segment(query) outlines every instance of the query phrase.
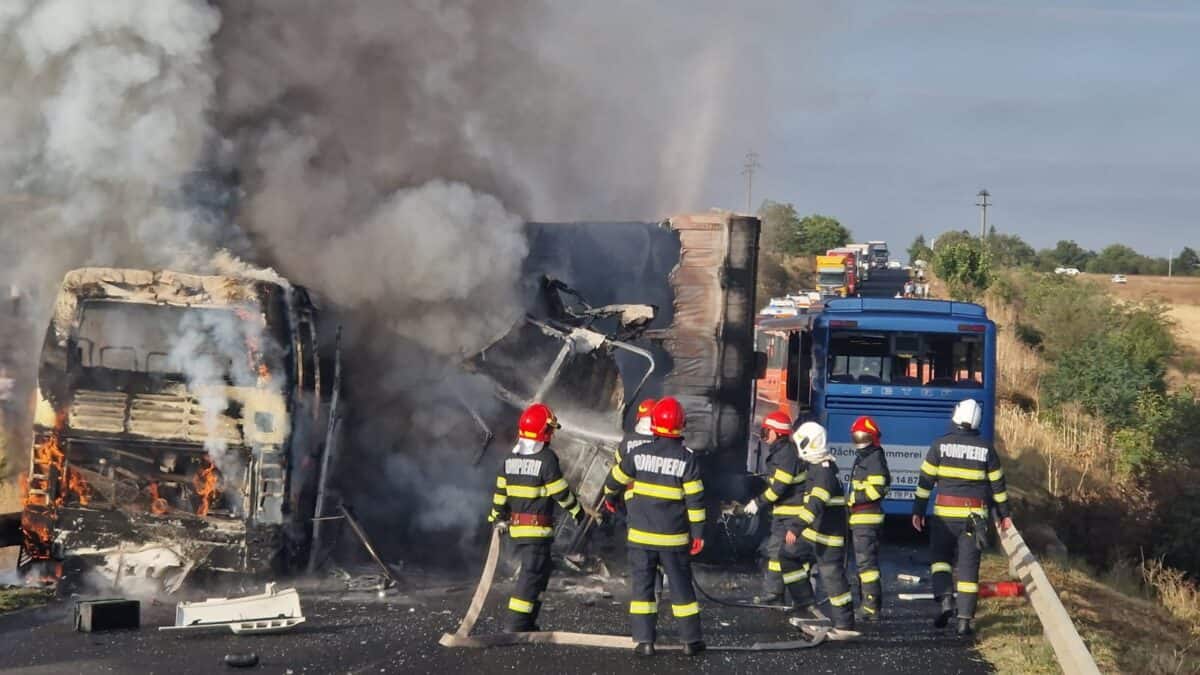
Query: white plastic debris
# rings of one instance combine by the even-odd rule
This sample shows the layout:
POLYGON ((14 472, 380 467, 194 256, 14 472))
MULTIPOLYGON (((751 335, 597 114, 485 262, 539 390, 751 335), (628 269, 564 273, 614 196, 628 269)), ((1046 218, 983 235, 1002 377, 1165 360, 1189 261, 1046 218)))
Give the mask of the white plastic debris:
POLYGON ((213 598, 195 602, 181 602, 177 605, 175 626, 162 626, 158 630, 170 630, 227 627, 235 634, 252 633, 273 633, 285 631, 305 621, 300 605, 299 596, 294 588, 276 591, 274 582, 266 584, 265 593, 238 598, 213 598))

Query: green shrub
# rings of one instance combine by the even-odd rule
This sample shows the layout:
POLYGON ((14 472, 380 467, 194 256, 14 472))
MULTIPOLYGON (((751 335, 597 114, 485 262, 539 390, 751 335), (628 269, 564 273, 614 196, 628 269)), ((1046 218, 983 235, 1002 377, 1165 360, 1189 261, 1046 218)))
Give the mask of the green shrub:
POLYGON ((952 298, 956 300, 974 301, 987 289, 991 282, 991 275, 988 257, 977 240, 971 239, 964 239, 943 245, 940 239, 935 249, 933 267, 935 274, 945 283, 952 298))
POLYGON ((1132 360, 1128 348, 1112 334, 1098 333, 1086 337, 1078 344, 1063 351, 1043 380, 1043 391, 1046 403, 1053 406, 1072 401, 1078 402, 1088 412, 1101 418, 1113 428, 1135 428, 1135 406, 1144 391, 1162 392, 1163 384, 1161 373, 1157 368, 1132 360))

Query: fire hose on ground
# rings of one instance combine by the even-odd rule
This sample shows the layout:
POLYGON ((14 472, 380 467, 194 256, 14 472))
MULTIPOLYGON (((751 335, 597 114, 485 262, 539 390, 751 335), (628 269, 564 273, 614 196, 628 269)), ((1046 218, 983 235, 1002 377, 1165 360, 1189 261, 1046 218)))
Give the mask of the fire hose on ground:
MULTIPOLYGON (((632 650, 636 644, 630 636, 557 631, 543 631, 481 635, 471 635, 491 589, 500 552, 500 532, 493 530, 487 556, 482 573, 466 614, 455 633, 444 633, 438 643, 445 647, 481 648, 523 644, 556 644, 632 650)), ((826 632, 816 632, 811 639, 773 642, 759 642, 748 646, 730 645, 712 645, 707 648, 713 651, 781 651, 811 648, 823 643, 826 638, 826 632)), ((682 645, 655 645, 657 651, 677 651, 682 649, 682 645)), ((705 597, 709 596, 697 587, 705 597)))

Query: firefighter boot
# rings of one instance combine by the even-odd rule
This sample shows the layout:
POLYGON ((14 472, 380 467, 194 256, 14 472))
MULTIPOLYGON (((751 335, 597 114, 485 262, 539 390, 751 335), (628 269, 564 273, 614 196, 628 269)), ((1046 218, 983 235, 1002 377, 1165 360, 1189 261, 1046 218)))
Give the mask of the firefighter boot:
POLYGON ((943 628, 947 626, 951 617, 954 616, 956 610, 953 595, 946 595, 940 599, 940 611, 934 621, 935 628, 943 628))
POLYGON ((956 635, 962 637, 967 637, 973 635, 974 632, 971 619, 959 617, 957 621, 956 635))
POLYGON ((634 653, 640 657, 651 657, 655 655, 655 649, 653 643, 639 643, 635 646, 634 653))

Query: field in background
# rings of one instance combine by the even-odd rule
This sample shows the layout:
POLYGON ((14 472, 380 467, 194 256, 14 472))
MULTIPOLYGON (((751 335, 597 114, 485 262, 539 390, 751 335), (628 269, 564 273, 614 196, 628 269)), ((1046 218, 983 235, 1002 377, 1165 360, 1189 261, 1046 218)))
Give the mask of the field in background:
MULTIPOLYGON (((1136 301, 1147 299, 1157 299, 1169 306, 1169 315, 1176 323, 1176 334, 1183 353, 1179 357, 1180 365, 1185 366, 1182 370, 1200 371, 1200 277, 1169 277, 1130 275, 1126 284, 1112 284, 1109 275, 1085 274, 1079 276, 1105 285, 1113 295, 1123 300, 1136 301)), ((1183 373, 1178 367, 1170 372, 1170 381, 1173 386, 1189 384, 1200 391, 1200 372, 1183 373)))

